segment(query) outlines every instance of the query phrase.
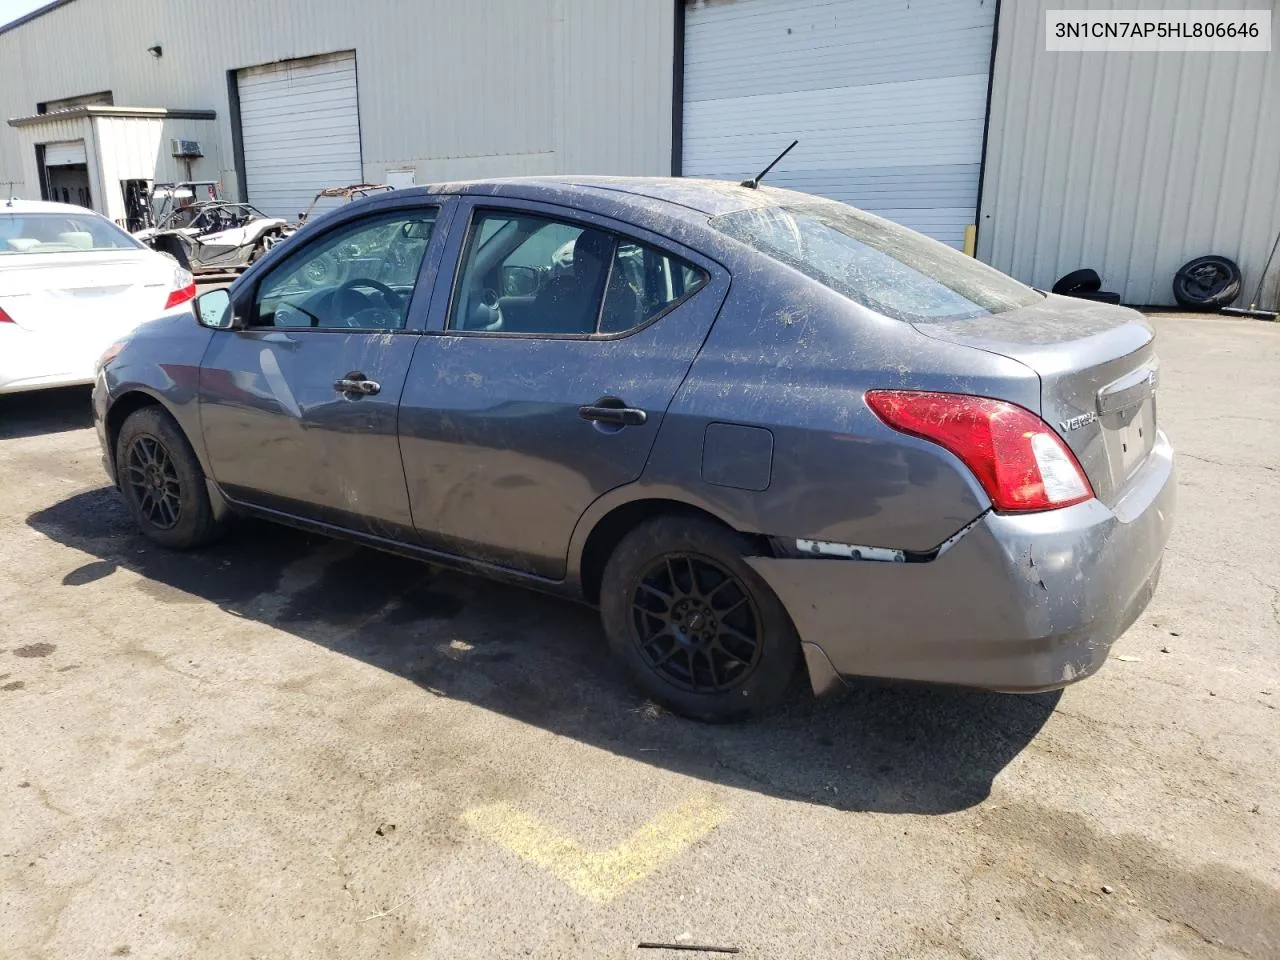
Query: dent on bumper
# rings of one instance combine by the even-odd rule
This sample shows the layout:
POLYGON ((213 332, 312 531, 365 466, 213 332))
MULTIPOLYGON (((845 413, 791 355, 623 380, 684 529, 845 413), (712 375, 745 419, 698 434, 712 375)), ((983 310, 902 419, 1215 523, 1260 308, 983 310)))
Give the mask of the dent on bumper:
POLYGON ((1060 510, 1026 515, 986 514, 946 551, 928 563, 883 563, 833 559, 749 558, 749 562, 771 586, 787 608, 802 639, 815 690, 832 685, 822 660, 838 675, 872 676, 1024 692, 1056 688, 1088 675, 1103 665, 1113 641, 1140 615, 1154 591, 1173 518, 1176 485, 1171 448, 1162 434, 1150 458, 1132 479, 1114 510, 1095 500, 1060 510))

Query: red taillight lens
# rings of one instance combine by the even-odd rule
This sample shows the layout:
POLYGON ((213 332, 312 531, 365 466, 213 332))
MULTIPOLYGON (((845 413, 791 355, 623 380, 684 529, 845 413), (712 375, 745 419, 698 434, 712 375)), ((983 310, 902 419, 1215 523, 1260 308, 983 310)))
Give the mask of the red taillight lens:
POLYGON ((0 307, 0 323, 17 323, 4 311, 3 307, 0 307))
POLYGON ((166 310, 180 305, 194 299, 196 295, 196 284, 192 281, 184 286, 178 287, 171 291, 168 296, 165 305, 166 310))
POLYGON ((1043 420, 1021 406, 995 399, 958 394, 908 391, 874 390, 866 394, 867 405, 891 428, 939 444, 957 456, 975 475, 997 510, 1009 512, 1053 509, 1085 501, 1093 496, 1092 489, 1073 453, 1043 420))

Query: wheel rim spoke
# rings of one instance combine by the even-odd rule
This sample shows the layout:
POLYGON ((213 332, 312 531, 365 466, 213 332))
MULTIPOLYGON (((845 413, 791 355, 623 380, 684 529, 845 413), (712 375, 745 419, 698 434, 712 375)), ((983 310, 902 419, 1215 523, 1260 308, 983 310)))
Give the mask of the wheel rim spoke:
POLYGON ((640 582, 639 589, 644 591, 649 594, 656 597, 663 602, 666 608, 670 609, 675 597, 671 594, 662 591, 658 589, 651 584, 646 582, 640 582))

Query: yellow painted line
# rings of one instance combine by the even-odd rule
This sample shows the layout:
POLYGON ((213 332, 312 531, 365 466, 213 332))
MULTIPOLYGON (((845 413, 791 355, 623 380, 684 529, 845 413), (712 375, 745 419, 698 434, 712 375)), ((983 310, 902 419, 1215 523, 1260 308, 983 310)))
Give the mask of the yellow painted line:
POLYGON ((581 895, 595 902, 608 902, 616 898, 712 831, 727 819, 729 811, 707 794, 695 794, 647 822, 619 845, 604 851, 589 850, 535 818, 503 803, 482 806, 466 811, 461 819, 472 829, 523 859, 548 871, 581 895))

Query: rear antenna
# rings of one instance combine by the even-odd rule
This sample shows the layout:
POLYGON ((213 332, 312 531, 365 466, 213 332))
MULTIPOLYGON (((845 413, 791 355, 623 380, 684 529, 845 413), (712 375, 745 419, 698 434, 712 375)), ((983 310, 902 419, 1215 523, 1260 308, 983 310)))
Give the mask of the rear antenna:
POLYGON ((760 183, 763 179, 798 143, 798 139, 794 141, 785 149, 767 166, 755 177, 741 182, 740 186, 752 189, 758 189, 760 183))

